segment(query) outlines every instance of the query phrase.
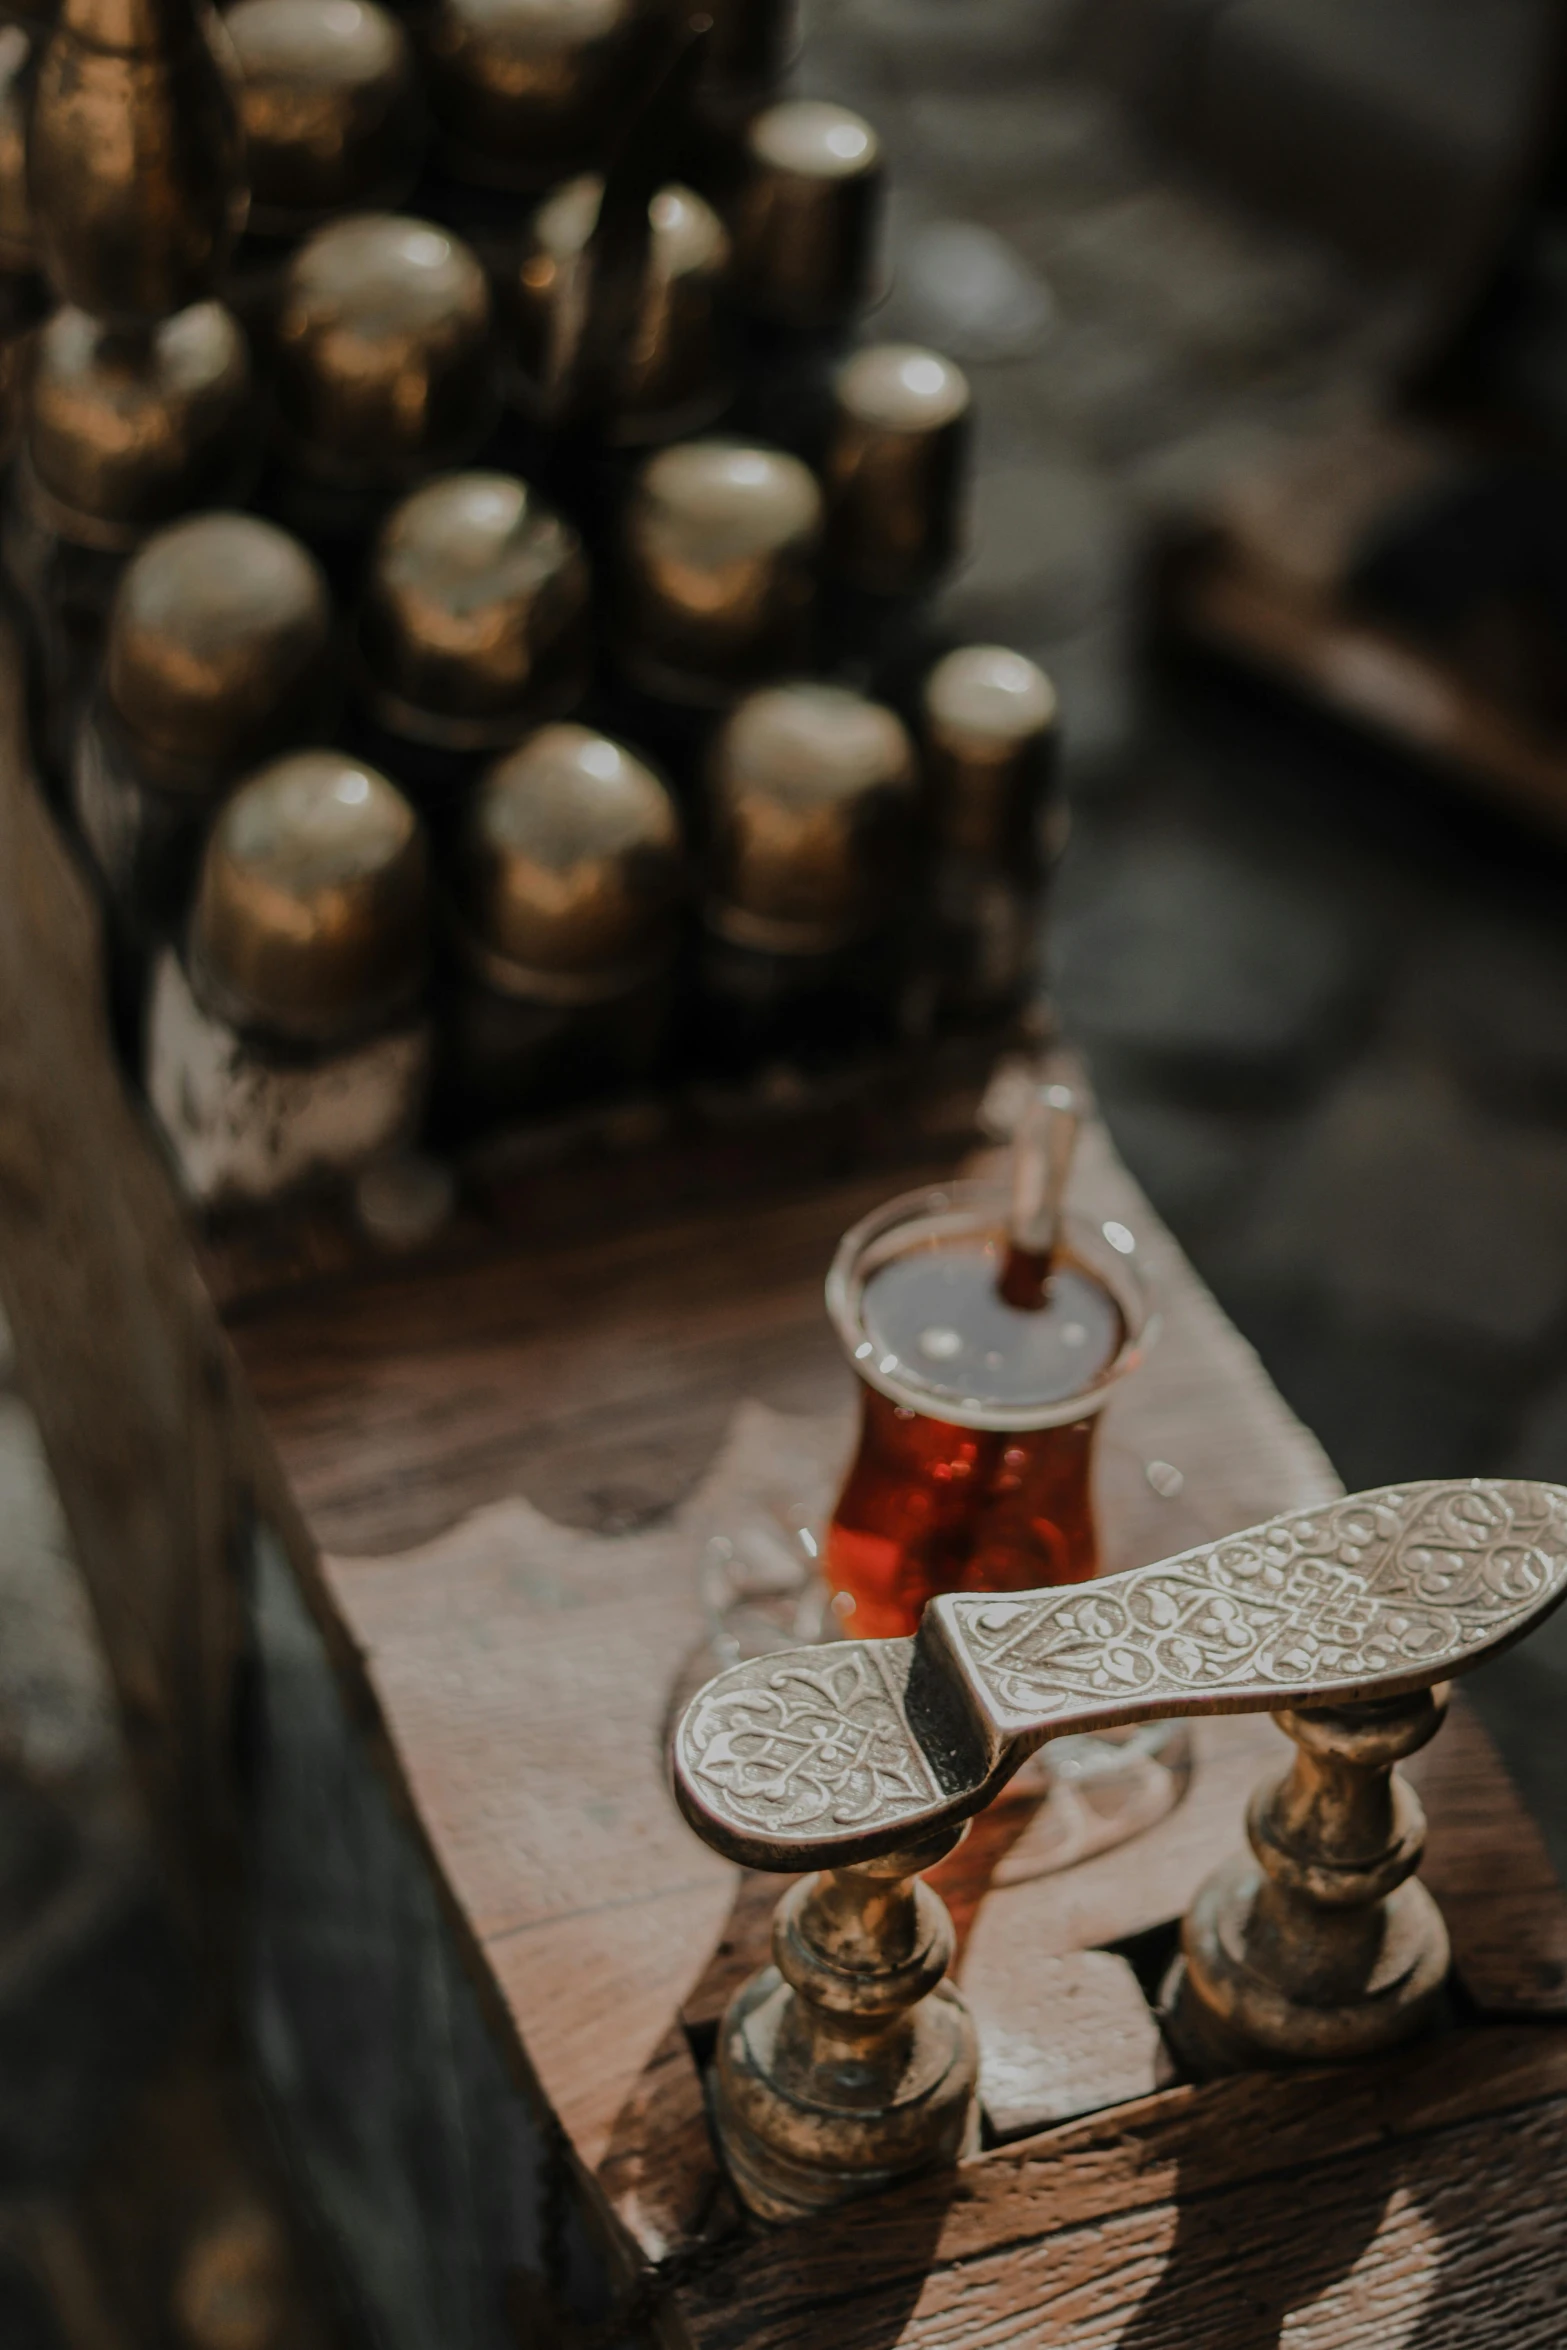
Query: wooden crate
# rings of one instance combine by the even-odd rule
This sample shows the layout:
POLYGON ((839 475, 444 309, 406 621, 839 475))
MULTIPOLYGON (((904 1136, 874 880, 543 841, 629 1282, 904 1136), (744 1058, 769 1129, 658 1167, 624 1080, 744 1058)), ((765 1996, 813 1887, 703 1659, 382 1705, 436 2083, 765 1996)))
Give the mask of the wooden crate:
MULTIPOLYGON (((1456 1949, 1456 2023, 1441 2037, 1377 2066, 1194 2087, 1172 2078, 1147 2003, 1180 1910, 1204 1872, 1238 1844, 1245 1791, 1285 1750, 1265 1720, 1198 1724, 1185 1799, 1137 1839, 1047 1875, 1022 1865, 1059 1815, 998 1811, 941 1872, 961 1933, 960 1978, 981 2022, 991 2143, 969 2163, 809 2227, 764 2231, 741 2215, 713 2159, 701 2074, 725 1993, 762 1955, 775 1885, 724 1865, 680 1823, 661 1776, 665 1718, 706 1636, 698 1567, 709 1538, 825 1501, 849 1439, 850 1386, 821 1309, 823 1267, 843 1225, 895 1186, 949 1171, 960 1147, 962 1088, 894 1121, 849 1122, 804 1164, 762 1142, 691 1178, 588 1165, 495 1190, 430 1257, 395 1261, 289 1248, 281 1287, 230 1253, 208 1280, 143 1123, 104 1051, 86 901, 26 781, 15 674, 0 652, 0 865, 7 897, 0 1004, 0 1279, 96 1603, 171 1879, 250 2023, 257 2064, 305 2200, 389 2350, 490 2350, 509 2343, 747 2345, 1072 2345, 1074 2350, 1387 2350, 1560 2344, 1567 2321, 1552 2245, 1567 2174, 1567 1912, 1539 1840, 1476 1721, 1460 1710, 1417 1769, 1434 1822, 1428 1870, 1456 1949)), ((1077 1173, 1081 1201, 1143 1237, 1166 1323, 1148 1365, 1108 1409, 1098 1474, 1108 1564, 1129 1565, 1333 1493, 1333 1474, 1093 1130, 1077 1173)))

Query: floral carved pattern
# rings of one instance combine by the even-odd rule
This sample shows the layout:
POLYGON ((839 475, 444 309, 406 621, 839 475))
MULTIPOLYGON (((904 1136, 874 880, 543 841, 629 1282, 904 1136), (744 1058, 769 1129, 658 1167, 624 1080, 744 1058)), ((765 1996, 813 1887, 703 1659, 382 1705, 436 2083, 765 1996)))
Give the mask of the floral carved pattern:
POLYGON ((1526 1629, 1567 1592, 1567 1491, 1550 1486, 1478 1480, 1383 1489, 1267 1523, 1180 1557, 1089 1584, 993 1598, 957 1594, 934 1602, 919 1641, 860 1642, 753 1660, 718 1677, 688 1707, 675 1741, 676 1789, 693 1823, 719 1848, 776 1868, 885 1848, 892 1830, 923 1831, 967 1815, 1044 1733, 1099 1727, 1169 1711, 1248 1710, 1372 1697, 1449 1677, 1526 1629), (951 1724, 961 1717, 969 1731, 954 1743, 951 1724))
POLYGON ((1307 1695, 1313 1687, 1442 1677, 1497 1641, 1560 1593, 1567 1573, 1567 1504, 1553 1487, 1479 1482, 1385 1490, 1279 1520, 1178 1559, 1090 1586, 1014 1600, 956 1599, 948 1603, 962 1648, 997 1712, 1043 1725, 1084 1703, 1178 1702, 1257 1689, 1260 1704, 1273 1692, 1307 1695))
POLYGON ((865 1643, 785 1660, 774 1657, 736 1668, 699 1694, 685 1716, 680 1735, 680 1763, 695 1777, 711 1807, 736 1825, 783 1837, 818 1828, 848 1829, 890 1822, 928 1809, 941 1798, 938 1782, 910 1729, 875 1644, 865 1643))

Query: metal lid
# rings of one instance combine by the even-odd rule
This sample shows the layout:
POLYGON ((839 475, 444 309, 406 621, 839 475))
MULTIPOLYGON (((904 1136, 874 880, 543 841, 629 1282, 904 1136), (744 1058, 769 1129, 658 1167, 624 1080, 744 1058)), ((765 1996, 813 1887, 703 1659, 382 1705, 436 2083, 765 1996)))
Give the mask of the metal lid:
POLYGON ((801 681, 759 692, 738 705, 713 746, 710 775, 712 839, 708 871, 708 921, 732 942, 781 953, 826 952, 868 933, 892 912, 910 867, 916 808, 916 769, 911 739, 893 712, 840 686, 801 681))
MULTIPOLYGON (((625 340, 614 387, 615 438, 623 444, 667 439, 711 421, 730 397, 729 354, 719 306, 730 257, 730 237, 712 207, 690 189, 672 184, 660 190, 649 203, 650 240, 635 324, 625 340)), ((603 183, 597 175, 583 175, 560 189, 538 210, 515 282, 518 363, 523 404, 551 423, 565 419, 575 365, 593 295, 588 243, 598 219, 603 183)))
POLYGON ((971 407, 970 387, 964 374, 946 358, 916 346, 889 343, 860 350, 839 370, 825 472, 829 499, 828 558, 839 575, 874 593, 910 592, 929 581, 951 559, 958 541, 959 503, 971 407))
POLYGON ((529 725, 570 708, 585 690, 589 657, 589 570, 578 534, 520 480, 500 473, 470 472, 446 476, 412 493, 387 517, 371 559, 361 623, 361 649, 378 715, 392 731, 453 748, 483 748, 515 741, 529 725))
POLYGON ((518 192, 539 191, 600 162, 613 142, 630 91, 640 22, 654 14, 658 0, 438 0, 421 36, 431 74, 431 95, 449 165, 459 176, 478 184, 518 192))
POLYGON ((250 228, 265 235, 301 234, 338 211, 400 201, 416 179, 424 130, 410 43, 398 21, 372 0, 240 0, 224 19, 243 75, 240 102, 251 188, 250 228))
POLYGON ((37 244, 27 183, 26 146, 31 97, 30 74, 33 52, 33 39, 20 24, 0 26, 0 270, 13 272, 30 270, 37 266, 37 244))
POLYGON ((548 725, 487 771, 477 790, 468 817, 461 858, 461 916, 480 976, 505 993, 563 1002, 596 1000, 621 991, 670 954, 682 882, 681 831, 675 804, 660 778, 624 746, 579 724, 548 725))
POLYGON ((624 521, 621 615, 628 663, 656 689, 682 699, 718 703, 754 684, 802 664, 807 649, 822 519, 821 491, 806 465, 781 450, 712 438, 675 445, 646 460, 637 476, 624 521))
POLYGON ((1038 806, 1049 785, 1058 723, 1058 697, 1048 676, 1024 655, 1000 646, 976 645, 957 649, 935 665, 924 684, 923 703, 926 778, 933 826, 939 845, 962 852, 991 856, 1013 853, 1029 843, 1038 806))
POLYGON ((278 412, 287 452, 303 470, 344 486, 398 484, 466 458, 481 442, 492 415, 489 290, 483 269, 468 245, 435 224, 399 215, 364 212, 331 224, 312 235, 288 263, 276 326, 278 412))
POLYGON ((245 221, 246 199, 233 52, 215 11, 192 0, 64 0, 40 61, 29 133, 28 168, 40 250, 59 297, 119 326, 147 326, 215 292, 245 221))
POLYGON ((348 1037, 412 1000, 423 981, 427 954, 426 852, 423 830, 412 807, 383 775, 337 751, 309 750, 281 759, 250 778, 224 805, 215 823, 204 858, 191 934, 192 975, 201 995, 221 1017, 286 1038, 321 1043, 348 1037))
POLYGON ((76 543, 127 551, 149 530, 198 504, 231 494, 250 439, 252 381, 247 344, 237 322, 225 306, 212 302, 194 305, 163 322, 146 338, 127 339, 75 306, 54 311, 38 331, 25 441, 34 485, 50 525, 76 543))
POLYGON ((332 631, 331 603, 324 574, 302 545, 268 522, 241 513, 214 511, 175 524, 150 539, 127 568, 116 591, 106 645, 106 685, 110 704, 133 743, 143 775, 165 787, 207 790, 320 725, 332 631))
POLYGON ((826 329, 851 318, 870 296, 883 183, 882 146, 870 125, 850 110, 821 100, 795 100, 776 105, 755 116, 747 135, 746 174, 738 202, 735 225, 737 283, 746 305, 762 318, 802 330, 826 329))

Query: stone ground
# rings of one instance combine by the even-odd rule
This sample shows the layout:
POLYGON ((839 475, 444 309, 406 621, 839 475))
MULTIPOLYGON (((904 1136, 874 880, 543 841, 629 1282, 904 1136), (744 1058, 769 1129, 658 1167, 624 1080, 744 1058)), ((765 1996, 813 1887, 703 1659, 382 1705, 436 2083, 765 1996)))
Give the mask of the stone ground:
MULTIPOLYGON (((1370 752, 1217 679, 1168 674, 1142 652, 1139 590, 1150 533, 1268 438, 1362 407, 1407 341, 1415 305, 1396 280, 1364 278, 1304 229, 1266 226, 1160 158, 1122 100, 1173 25, 1218 18, 1218 6, 1114 0, 1121 46, 1090 73, 1060 0, 842 0, 822 13, 803 81, 864 108, 886 137, 894 170, 893 288, 876 328, 938 343, 972 369, 981 409, 973 558, 947 594, 948 616, 969 633, 1020 643, 1055 674, 1064 695, 1073 832, 1052 915, 1053 978, 1067 1026, 1090 1051, 1100 1096, 1125 1157, 1350 1485, 1479 1470, 1567 1478, 1567 898, 1562 865, 1370 752)), ((0 1374, 0 1765, 45 1786, 94 1783, 113 1771, 113 1736, 101 1669, 25 1404, 0 1374)), ((1567 1617, 1484 1678, 1483 1705, 1567 1865, 1559 1719, 1567 1693, 1567 1617)), ((1370 8, 1276 6, 1228 0, 1236 39, 1318 42, 1318 87, 1343 68, 1358 104, 1399 106, 1344 35, 1370 8)), ((1422 139, 1476 144, 1475 106, 1444 110, 1427 74, 1413 101, 1422 139)), ((44 2321, 9 2303, 0 2242, 0 2338, 45 2343, 44 2321)), ((1472 6, 1440 0, 1459 82, 1472 6)))

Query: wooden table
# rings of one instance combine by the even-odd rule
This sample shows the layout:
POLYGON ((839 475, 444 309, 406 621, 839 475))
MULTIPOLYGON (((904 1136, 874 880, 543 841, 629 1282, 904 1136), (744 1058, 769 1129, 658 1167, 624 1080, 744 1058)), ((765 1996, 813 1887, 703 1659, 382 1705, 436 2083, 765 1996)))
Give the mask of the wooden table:
MULTIPOLYGON (((981 2023, 989 2144, 960 2168, 806 2228, 766 2232, 743 2218, 712 2158, 700 2074, 727 1991, 762 1957, 776 1885, 721 1864, 679 1822, 661 1779, 665 1717, 707 1634, 698 1573, 708 1540, 821 1507, 846 1448, 851 1393, 821 1308, 821 1274, 842 1226, 897 1185, 950 1171, 972 1130, 961 1088, 703 1151, 699 1168, 620 1156, 489 1187, 424 1258, 377 1261, 345 1245, 287 1253, 287 1281, 267 1287, 252 1247, 199 1259, 142 1122, 104 1052, 83 897, 24 778, 13 683, 0 646, 0 717, 13 716, 0 816, 8 921, 0 926, 0 1281, 97 1605, 146 1791, 187 1916, 243 1986, 260 2072, 308 2201, 390 2350, 492 2350, 510 2343, 746 2345, 1072 2345, 1072 2350, 1469 2350, 1567 2339, 1554 2227, 1567 2185, 1567 1912, 1539 1840, 1476 1721, 1460 1709, 1416 1770, 1434 1825, 1427 1869, 1457 1956, 1454 2025, 1440 2038, 1375 2067, 1193 2087, 1172 2078, 1148 2007, 1182 1907, 1204 1872, 1238 1844, 1245 1792, 1285 1751, 1268 1722, 1199 1723, 1184 1798, 1133 1841, 1040 1875, 1052 1839, 1093 1834, 1092 1805, 1000 1808, 941 1871, 960 1931, 959 1977, 981 2023)), ((1334 1476, 1095 1132, 1077 1173, 1082 1202, 1138 1231, 1164 1302, 1162 1339, 1106 1418, 1099 1473, 1108 1564, 1129 1565, 1332 1493, 1334 1476)))

